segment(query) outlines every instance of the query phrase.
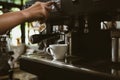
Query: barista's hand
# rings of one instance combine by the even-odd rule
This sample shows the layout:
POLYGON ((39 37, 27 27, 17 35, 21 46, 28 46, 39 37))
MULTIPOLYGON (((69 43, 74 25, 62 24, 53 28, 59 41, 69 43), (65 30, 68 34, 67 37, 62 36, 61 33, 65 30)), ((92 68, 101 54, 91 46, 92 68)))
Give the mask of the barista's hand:
POLYGON ((49 12, 50 11, 52 10, 50 6, 54 3, 52 2, 37 2, 30 7, 22 11, 23 15, 26 17, 27 21, 38 20, 42 21, 47 19, 49 12))

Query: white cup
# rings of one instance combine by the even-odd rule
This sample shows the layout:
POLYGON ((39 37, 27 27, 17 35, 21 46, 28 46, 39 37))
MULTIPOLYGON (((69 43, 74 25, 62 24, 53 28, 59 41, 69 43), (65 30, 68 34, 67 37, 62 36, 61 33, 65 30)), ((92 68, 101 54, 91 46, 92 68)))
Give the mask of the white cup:
POLYGON ((46 52, 51 55, 52 55, 53 59, 56 59, 54 60, 59 59, 64 59, 66 54, 67 54, 67 44, 50 44, 52 45, 48 45, 50 46, 46 48, 46 52))

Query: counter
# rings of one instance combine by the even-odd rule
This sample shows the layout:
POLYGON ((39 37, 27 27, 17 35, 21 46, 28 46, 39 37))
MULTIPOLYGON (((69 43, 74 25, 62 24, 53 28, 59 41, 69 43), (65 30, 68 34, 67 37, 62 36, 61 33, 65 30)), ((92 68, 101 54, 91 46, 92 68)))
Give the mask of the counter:
POLYGON ((26 54, 21 56, 19 60, 20 64, 20 69, 36 75, 38 76, 39 80, 66 80, 64 79, 69 80, 120 80, 120 66, 119 64, 115 64, 111 62, 105 61, 87 61, 83 59, 78 58, 80 57, 73 56, 69 56, 67 57, 63 60, 53 60, 51 56, 45 53, 44 53, 40 52, 42 53, 37 53, 26 55, 26 54))

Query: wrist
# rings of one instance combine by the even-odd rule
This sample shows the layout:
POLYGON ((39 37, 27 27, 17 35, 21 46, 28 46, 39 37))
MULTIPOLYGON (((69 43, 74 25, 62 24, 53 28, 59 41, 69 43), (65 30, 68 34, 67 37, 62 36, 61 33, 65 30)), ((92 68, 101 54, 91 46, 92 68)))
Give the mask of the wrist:
POLYGON ((21 12, 26 22, 27 21, 28 21, 30 17, 30 13, 27 12, 27 10, 22 10, 21 12))

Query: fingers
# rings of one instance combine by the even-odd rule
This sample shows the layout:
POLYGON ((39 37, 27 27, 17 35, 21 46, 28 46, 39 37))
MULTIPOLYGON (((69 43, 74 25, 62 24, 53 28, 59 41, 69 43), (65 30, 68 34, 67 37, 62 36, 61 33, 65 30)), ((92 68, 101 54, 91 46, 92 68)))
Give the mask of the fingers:
POLYGON ((37 1, 36 3, 35 1, 35 5, 34 3, 30 9, 29 7, 29 11, 32 11, 28 13, 30 13, 31 16, 32 14, 31 18, 33 19, 33 16, 35 20, 40 20, 42 22, 40 23, 45 22, 49 15, 49 13, 52 9, 51 5, 52 7, 52 3, 53 4, 55 3, 50 1, 48 2, 43 2, 37 1), (33 11, 34 11, 34 12, 33 13, 33 11))
POLYGON ((45 3, 47 6, 50 6, 54 4, 56 2, 50 1, 49 1, 45 3))
POLYGON ((46 5, 45 8, 47 11, 51 11, 52 9, 52 5, 56 2, 50 1, 49 1, 44 4, 46 5))
POLYGON ((45 7, 45 8, 48 12, 52 10, 52 8, 50 7, 45 7))

